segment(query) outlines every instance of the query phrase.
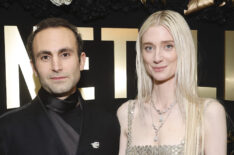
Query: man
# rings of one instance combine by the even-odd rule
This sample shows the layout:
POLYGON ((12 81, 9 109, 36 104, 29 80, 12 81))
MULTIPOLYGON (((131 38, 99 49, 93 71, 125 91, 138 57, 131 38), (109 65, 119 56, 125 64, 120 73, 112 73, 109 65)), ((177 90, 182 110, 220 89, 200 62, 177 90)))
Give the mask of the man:
POLYGON ((27 48, 31 58, 31 62, 35 75, 38 77, 42 87, 39 91, 37 96, 31 103, 16 110, 11 111, 5 114, 0 117, 0 155, 100 155, 113 155, 118 154, 119 129, 119 125, 115 115, 110 113, 106 110, 98 108, 95 104, 88 104, 84 102, 77 88, 77 84, 80 78, 80 71, 83 70, 86 56, 82 49, 82 42, 81 37, 76 28, 65 20, 58 18, 49 18, 42 21, 38 24, 36 30, 29 36, 27 48))

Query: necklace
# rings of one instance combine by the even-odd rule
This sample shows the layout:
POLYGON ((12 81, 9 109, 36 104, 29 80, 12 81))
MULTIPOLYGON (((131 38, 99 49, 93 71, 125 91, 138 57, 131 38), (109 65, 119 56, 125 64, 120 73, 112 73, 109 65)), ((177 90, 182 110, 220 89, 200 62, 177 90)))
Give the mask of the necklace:
POLYGON ((150 110, 152 122, 152 126, 155 132, 154 142, 157 142, 158 140, 158 135, 159 131, 162 127, 166 121, 171 112, 172 109, 176 103, 171 104, 166 110, 162 112, 160 110, 156 109, 155 105, 151 102, 153 101, 149 102, 153 105, 152 106, 154 109, 158 114, 160 118, 159 119, 159 125, 157 128, 156 125, 154 123, 152 113, 151 107, 150 110), (168 112, 167 116, 166 116, 164 120, 162 116, 162 115, 166 113, 168 112), (158 112, 159 110, 160 112, 158 112))
POLYGON ((169 105, 168 109, 167 107, 164 111, 162 111, 158 109, 157 109, 156 105, 152 102, 152 99, 151 102, 153 108, 157 113, 159 116, 159 122, 163 122, 163 114, 167 113, 169 111, 173 108, 176 103, 176 102, 169 105))

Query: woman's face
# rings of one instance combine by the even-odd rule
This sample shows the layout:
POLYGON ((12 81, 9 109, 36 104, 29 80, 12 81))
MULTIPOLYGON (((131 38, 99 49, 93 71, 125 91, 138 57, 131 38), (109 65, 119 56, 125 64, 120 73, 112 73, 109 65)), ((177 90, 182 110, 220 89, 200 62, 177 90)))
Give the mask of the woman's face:
POLYGON ((166 28, 162 26, 158 25, 159 26, 153 26, 151 27, 143 34, 142 39, 142 54, 145 66, 146 69, 148 73, 155 81, 160 83, 166 81, 173 79, 175 76, 176 69, 177 63, 177 55, 175 47, 175 44, 172 36, 166 28))

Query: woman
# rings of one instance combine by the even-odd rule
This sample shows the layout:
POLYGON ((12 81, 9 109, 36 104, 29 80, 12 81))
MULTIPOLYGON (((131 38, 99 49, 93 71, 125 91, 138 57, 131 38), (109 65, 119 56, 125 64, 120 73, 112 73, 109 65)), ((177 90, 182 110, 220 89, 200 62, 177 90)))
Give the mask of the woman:
POLYGON ((204 154, 207 155, 226 155, 226 124, 225 111, 222 105, 217 101, 213 99, 203 98, 198 97, 196 87, 196 70, 197 66, 196 53, 190 29, 183 17, 174 11, 167 10, 154 13, 146 20, 140 29, 136 45, 137 52, 136 59, 136 67, 138 79, 138 92, 137 99, 124 103, 118 110, 117 114, 121 125, 120 150, 119 155, 171 155, 175 154, 196 155, 204 154))

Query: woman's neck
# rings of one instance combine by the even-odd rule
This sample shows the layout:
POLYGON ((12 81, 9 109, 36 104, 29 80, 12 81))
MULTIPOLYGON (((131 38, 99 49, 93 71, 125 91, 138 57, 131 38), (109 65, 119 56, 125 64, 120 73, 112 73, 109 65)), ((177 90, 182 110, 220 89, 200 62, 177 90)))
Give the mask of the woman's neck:
POLYGON ((176 102, 175 87, 175 80, 174 78, 168 81, 162 82, 161 83, 155 82, 153 88, 151 101, 158 106, 158 107, 163 109, 176 102))

